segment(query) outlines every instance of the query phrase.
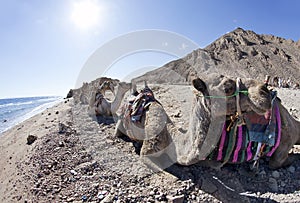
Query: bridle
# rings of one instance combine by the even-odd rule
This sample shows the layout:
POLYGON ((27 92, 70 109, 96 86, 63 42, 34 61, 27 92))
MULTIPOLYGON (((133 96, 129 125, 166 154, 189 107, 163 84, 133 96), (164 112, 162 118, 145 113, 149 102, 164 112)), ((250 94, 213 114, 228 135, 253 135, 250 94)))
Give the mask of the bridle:
POLYGON ((247 96, 248 94, 248 90, 240 90, 240 87, 242 82, 240 78, 237 78, 236 83, 236 91, 231 95, 226 96, 216 95, 204 95, 197 92, 197 93, 194 94, 198 97, 201 97, 209 99, 211 98, 214 99, 222 99, 231 98, 236 96, 237 104, 238 113, 241 113, 240 105, 239 104, 240 98, 240 94, 243 94, 247 96))
POLYGON ((242 94, 247 96, 248 94, 248 90, 241 90, 241 86, 242 82, 240 78, 238 77, 236 80, 236 91, 231 95, 226 96, 216 95, 204 95, 197 92, 196 95, 197 97, 201 97, 207 99, 225 99, 229 98, 236 97, 236 103, 237 111, 235 115, 230 115, 231 119, 234 123, 238 118, 240 121, 238 125, 243 125, 244 123, 244 122, 242 118, 242 112, 240 104, 240 95, 242 94))

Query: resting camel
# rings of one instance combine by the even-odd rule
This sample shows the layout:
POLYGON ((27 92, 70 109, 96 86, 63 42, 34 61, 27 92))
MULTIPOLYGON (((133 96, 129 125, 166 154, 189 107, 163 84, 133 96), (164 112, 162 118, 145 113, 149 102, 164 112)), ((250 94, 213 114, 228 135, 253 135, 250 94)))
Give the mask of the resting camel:
POLYGON ((269 163, 270 168, 274 169, 288 165, 295 160, 295 156, 289 156, 290 149, 296 144, 300 144, 300 122, 295 120, 282 105, 279 98, 272 99, 272 94, 263 83, 250 79, 234 79, 223 76, 215 76, 205 81, 198 78, 192 81, 193 85, 196 91, 195 97, 190 115, 190 120, 188 132, 181 132, 174 126, 168 122, 168 117, 161 104, 155 101, 151 104, 138 125, 130 121, 126 117, 118 121, 116 131, 116 136, 123 134, 134 140, 142 141, 141 156, 151 156, 151 154, 166 154, 178 163, 184 165, 189 165, 200 162, 212 166, 221 167, 224 163, 216 161, 210 161, 206 159, 212 152, 220 141, 224 121, 235 115, 240 121, 250 113, 261 115, 268 113, 272 106, 272 100, 275 101, 280 113, 281 122, 277 122, 281 125, 281 140, 277 144, 276 149, 272 154, 269 163))
POLYGON ((92 96, 90 100, 89 108, 93 110, 96 115, 106 116, 110 116, 114 115, 117 111, 119 107, 126 92, 131 88, 131 84, 130 83, 120 82, 118 85, 114 100, 112 102, 104 98, 105 92, 108 90, 112 91, 114 95, 114 87, 111 81, 105 81, 96 91, 92 92, 92 96))

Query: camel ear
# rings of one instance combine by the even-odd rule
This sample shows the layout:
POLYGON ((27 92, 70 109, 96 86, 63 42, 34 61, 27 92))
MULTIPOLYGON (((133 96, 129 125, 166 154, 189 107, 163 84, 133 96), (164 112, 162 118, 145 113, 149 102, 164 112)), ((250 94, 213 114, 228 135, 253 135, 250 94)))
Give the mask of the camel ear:
POLYGON ((199 78, 195 79, 192 81, 192 83, 193 85, 195 89, 196 89, 204 94, 207 92, 207 87, 204 81, 199 78))
POLYGON ((147 81, 145 79, 144 84, 145 88, 148 87, 147 81))

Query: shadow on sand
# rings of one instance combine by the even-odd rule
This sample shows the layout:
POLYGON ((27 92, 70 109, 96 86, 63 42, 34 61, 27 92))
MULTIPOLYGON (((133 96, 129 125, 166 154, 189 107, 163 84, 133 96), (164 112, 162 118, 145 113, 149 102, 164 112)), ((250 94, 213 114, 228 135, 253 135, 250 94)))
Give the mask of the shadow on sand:
MULTIPOLYGON (((225 165, 221 170, 217 170, 200 166, 197 164, 190 166, 183 166, 175 164, 165 170, 181 180, 192 180, 196 187, 220 200, 220 201, 229 203, 236 202, 277 202, 271 198, 271 193, 280 194, 291 194, 300 189, 300 181, 296 177, 300 177, 300 171, 296 170, 293 174, 287 168, 283 168, 276 170, 281 174, 278 178, 274 178, 271 174, 275 171, 269 169, 266 161, 261 160, 261 162, 257 172, 250 171, 250 167, 251 163, 247 163, 236 165, 225 165), (261 196, 267 193, 268 195, 261 196)), ((291 165, 295 168, 300 165, 300 160, 291 165)))

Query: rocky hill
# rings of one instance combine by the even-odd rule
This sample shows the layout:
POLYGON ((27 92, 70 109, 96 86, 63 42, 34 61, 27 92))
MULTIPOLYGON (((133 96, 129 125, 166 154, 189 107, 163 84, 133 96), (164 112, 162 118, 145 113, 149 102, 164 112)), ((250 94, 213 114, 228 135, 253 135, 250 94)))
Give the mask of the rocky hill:
POLYGON ((261 35, 249 30, 243 30, 242 28, 238 28, 233 31, 224 35, 203 49, 198 49, 180 59, 168 63, 162 67, 147 73, 133 80, 139 82, 145 80, 154 83, 184 83, 189 82, 190 78, 195 75, 204 78, 209 74, 214 73, 218 73, 226 75, 264 79, 265 75, 269 75, 273 77, 277 76, 286 79, 290 78, 294 82, 298 82, 300 79, 300 40, 296 42, 271 35, 261 35))

